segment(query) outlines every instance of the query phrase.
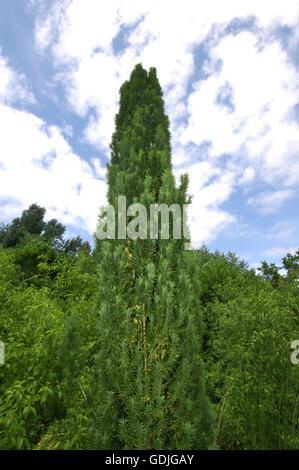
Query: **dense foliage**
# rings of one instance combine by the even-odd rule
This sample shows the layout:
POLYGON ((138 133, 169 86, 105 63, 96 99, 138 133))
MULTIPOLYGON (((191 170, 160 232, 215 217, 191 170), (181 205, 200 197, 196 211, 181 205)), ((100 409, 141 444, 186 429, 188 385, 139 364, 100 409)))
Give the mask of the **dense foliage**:
MULTIPOLYGON (((201 310, 193 276, 196 260, 193 252, 185 254, 183 238, 166 240, 149 238, 150 225, 148 220, 147 235, 137 239, 105 240, 97 245, 99 286, 95 312, 98 319, 98 331, 100 346, 96 359, 94 382, 91 396, 96 418, 89 432, 90 444, 93 448, 117 449, 182 449, 209 448, 214 444, 213 421, 205 392, 203 358, 201 348, 203 327, 201 310)), ((135 202, 142 203, 149 213, 150 204, 176 204, 180 207, 187 203, 187 176, 182 176, 180 188, 176 188, 171 169, 171 161, 169 123, 164 111, 162 93, 154 68, 147 72, 138 64, 127 82, 121 87, 120 109, 116 119, 116 130, 112 139, 112 154, 111 163, 108 167, 108 200, 118 214, 117 197, 126 195, 128 206, 135 202)), ((128 216, 125 222, 127 226, 133 222, 128 216)))
MULTIPOLYGON (((280 267, 262 262, 258 274, 233 254, 212 253, 204 246, 194 252, 184 251, 184 240, 98 240, 94 250, 80 238, 64 240, 65 227, 56 220, 44 221, 45 209, 33 204, 9 224, 0 226, 0 340, 5 343, 5 364, 0 366, 0 449, 181 449, 217 448, 222 449, 299 449, 299 366, 291 363, 291 342, 299 339, 299 251, 285 256, 280 267)), ((118 195, 126 194, 128 203, 141 202, 148 208, 151 203, 182 204, 190 202, 187 193, 188 177, 182 176, 180 187, 176 187, 172 173, 169 125, 164 109, 162 94, 154 68, 148 73, 139 65, 121 89, 120 106, 111 146, 111 163, 108 167, 108 201, 116 207, 118 195)))

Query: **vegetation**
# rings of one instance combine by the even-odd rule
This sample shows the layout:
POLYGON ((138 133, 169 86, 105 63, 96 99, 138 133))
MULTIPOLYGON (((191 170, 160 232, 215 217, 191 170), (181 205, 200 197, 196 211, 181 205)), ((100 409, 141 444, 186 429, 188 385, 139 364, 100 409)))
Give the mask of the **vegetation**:
MULTIPOLYGON (((45 209, 33 203, 20 217, 0 227, 0 340, 5 343, 5 364, 0 366, 0 449, 299 449, 299 366, 291 363, 291 342, 299 338, 299 251, 285 256, 280 267, 262 261, 259 275, 233 254, 211 253, 205 245, 195 251, 184 251, 184 239, 96 240, 94 251, 80 238, 64 240, 65 227, 55 219, 45 223, 45 209)), ((152 203, 189 204, 187 175, 183 176, 177 188, 172 174, 169 123, 165 114, 161 89, 154 68, 147 73, 139 64, 121 89, 119 110, 111 146, 111 163, 108 167, 108 202, 117 209, 117 197, 126 194, 128 206, 136 201, 148 208, 152 203)), ((132 222, 133 214, 126 218, 126 225, 132 222)))

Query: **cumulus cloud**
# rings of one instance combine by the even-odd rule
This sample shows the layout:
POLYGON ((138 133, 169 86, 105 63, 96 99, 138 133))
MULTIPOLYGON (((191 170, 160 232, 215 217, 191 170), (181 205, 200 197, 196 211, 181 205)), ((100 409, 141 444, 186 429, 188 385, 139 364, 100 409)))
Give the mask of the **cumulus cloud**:
POLYGON ((57 0, 53 2, 49 2, 42 0, 31 0, 30 3, 31 6, 37 6, 39 14, 36 18, 35 31, 35 41, 38 52, 44 52, 52 43, 55 39, 55 37, 58 32, 59 27, 62 27, 62 23, 64 20, 65 12, 67 8, 70 4, 72 0, 57 0))
POLYGON ((296 228, 287 221, 281 221, 276 224, 273 227, 271 231, 267 236, 268 239, 275 239, 283 241, 287 241, 293 234, 296 228))
POLYGON ((275 246, 263 252, 262 254, 267 257, 272 257, 281 258, 285 256, 286 256, 287 253, 294 254, 295 254, 297 248, 293 247, 287 247, 279 246, 275 246))
POLYGON ((206 140, 211 142, 210 155, 216 157, 224 153, 231 154, 243 152, 255 169, 265 173, 269 182, 275 177, 287 177, 287 181, 291 183, 295 173, 289 174, 285 164, 286 157, 299 178, 297 159, 293 153, 299 144, 299 126, 287 118, 299 98, 297 79, 297 72, 278 42, 267 44, 261 50, 254 33, 243 32, 236 36, 225 36, 216 47, 211 50, 211 54, 222 64, 220 70, 216 70, 208 79, 198 81, 188 99, 188 122, 181 128, 180 143, 192 142, 199 145, 206 140), (234 107, 233 111, 225 105, 221 106, 216 102, 218 94, 226 84, 230 85, 234 107))
POLYGON ((255 197, 248 199, 248 204, 249 204, 257 208, 258 212, 261 214, 269 214, 277 212, 282 206, 284 202, 294 196, 295 191, 288 189, 286 190, 281 190, 269 192, 264 192, 255 197))
POLYGON ((105 202, 106 188, 105 182, 97 176, 102 170, 99 163, 95 169, 73 152, 71 148, 63 136, 63 132, 68 135, 72 134, 71 125, 62 130, 55 126, 48 126, 44 121, 33 114, 13 107, 21 103, 35 103, 33 95, 29 89, 25 75, 19 73, 9 65, 8 60, 2 55, 0 49, 0 126, 2 130, 0 142, 0 193, 1 203, 0 210, 2 219, 8 219, 17 215, 24 209, 34 202, 46 207, 48 218, 56 218, 66 224, 78 227, 91 233, 95 232, 98 213, 98 207, 105 202))
MULTIPOLYGON (((96 0, 66 0, 53 3, 49 11, 43 10, 36 23, 36 43, 40 52, 51 50, 57 67, 57 80, 64 84, 68 100, 74 112, 88 120, 84 138, 98 148, 107 151, 114 125, 114 116, 117 111, 118 90, 136 63, 142 62, 145 67, 156 66, 165 97, 167 111, 172 124, 175 173, 187 171, 190 175, 193 203, 190 216, 193 240, 210 241, 229 224, 236 221, 235 216, 222 209, 222 204, 227 201, 237 188, 244 188, 261 181, 266 184, 279 185, 282 189, 273 193, 265 192, 248 201, 266 214, 275 211, 290 197, 299 177, 299 161, 297 155, 299 141, 298 124, 292 119, 292 108, 299 101, 297 75, 294 64, 274 33, 278 27, 286 25, 294 30, 292 48, 298 36, 298 17, 299 5, 297 0, 274 0, 267 6, 259 0, 243 2, 236 0, 211 0, 207 3, 190 0, 182 2, 166 0, 162 2, 142 0, 135 2, 112 1, 107 4, 96 0), (205 61, 197 55, 198 46, 203 46, 205 61), (252 26, 243 32, 242 23, 250 21, 252 26), (122 36, 122 47, 116 52, 115 45, 122 36), (223 154, 230 157, 223 165, 223 154), (203 152, 202 145, 208 143, 207 149, 203 152), (225 29, 234 22, 232 30, 225 29)), ((101 178, 105 172, 100 166, 97 173, 101 178)))
POLYGON ((34 97, 28 86, 27 81, 25 75, 19 73, 11 66, 10 66, 6 57, 2 55, 2 51, 0 46, 0 102, 8 104, 13 103, 34 103, 35 101, 34 97))
MULTIPOLYGON (((116 110, 116 99, 119 86, 128 75, 136 62, 141 61, 146 67, 157 66, 159 73, 159 78, 163 87, 167 91, 166 96, 167 105, 174 117, 177 113, 178 103, 186 94, 186 86, 195 66, 193 50, 196 46, 206 39, 211 31, 216 31, 212 37, 218 34, 235 18, 242 20, 254 17, 259 28, 266 28, 281 24, 295 25, 298 17, 298 5, 296 0, 283 3, 279 0, 271 2, 271 8, 265 8, 261 1, 241 2, 234 0, 212 0, 208 4, 192 0, 183 3, 166 0, 162 2, 150 2, 143 0, 136 2, 123 2, 115 0, 105 4, 96 0, 72 0, 54 3, 48 15, 42 14, 36 25, 36 43, 42 49, 51 45, 56 60, 64 65, 64 80, 66 75, 69 79, 68 84, 72 92, 68 95, 77 112, 85 112, 90 107, 95 107, 98 112, 99 126, 109 118, 105 109, 101 109, 102 103, 109 101, 112 113, 116 110), (135 25, 127 37, 127 48, 117 55, 113 52, 113 42, 117 37, 121 29, 135 25), (70 69, 66 73, 65 66, 69 65, 70 69)), ((239 44, 239 38, 235 38, 234 49, 239 44)), ((226 60, 230 44, 226 43, 226 60)), ((243 49, 243 56, 247 57, 247 50, 243 49)), ((184 109, 181 102, 180 112, 184 109)), ((93 131, 90 139, 94 139, 93 131)))
POLYGON ((4 105, 0 105, 0 127, 5 130, 0 139, 0 162, 1 166, 0 179, 0 197, 4 202, 0 208, 3 218, 8 214, 15 215, 34 201, 47 208, 47 218, 55 217, 63 223, 76 226, 91 233, 95 231, 98 212, 98 208, 105 200, 106 184, 96 177, 89 164, 80 159, 72 150, 57 127, 53 126, 47 126, 43 121, 32 114, 25 111, 20 111, 4 105))
POLYGON ((235 174, 231 169, 227 168, 223 171, 206 161, 202 161, 174 172, 177 177, 184 172, 188 171, 190 180, 189 188, 189 192, 192 196, 192 203, 188 210, 188 222, 190 227, 193 245, 198 246, 204 242, 213 240, 219 233, 230 224, 236 222, 235 216, 221 209, 221 204, 226 201, 233 191, 234 187, 235 174))

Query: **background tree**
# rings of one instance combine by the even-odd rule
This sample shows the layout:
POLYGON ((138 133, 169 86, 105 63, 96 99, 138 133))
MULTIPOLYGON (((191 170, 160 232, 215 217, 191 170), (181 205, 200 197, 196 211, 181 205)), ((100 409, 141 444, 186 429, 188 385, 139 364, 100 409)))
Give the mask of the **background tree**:
POLYGON ((293 279, 282 276, 278 283, 273 283, 273 278, 263 277, 250 270, 246 264, 231 254, 211 253, 204 247, 197 252, 198 266, 196 272, 206 325, 205 342, 205 356, 207 375, 207 391, 217 418, 216 423, 217 443, 221 449, 291 449, 298 448, 298 427, 299 411, 298 400, 299 378, 299 368, 290 362, 290 343, 299 336, 298 323, 298 290, 293 279))
MULTIPOLYGON (((82 406, 82 387, 87 390, 91 375, 90 370, 94 348, 97 342, 92 306, 96 289, 96 267, 94 259, 87 251, 80 251, 75 257, 52 247, 52 243, 58 232, 54 231, 47 242, 43 236, 43 231, 40 235, 27 233, 16 246, 4 249, 0 245, 0 340, 5 343, 5 364, 0 366, 0 449, 65 448, 78 448, 82 443, 83 426, 86 422, 87 406, 82 406), (73 361, 72 376, 68 375, 69 368, 65 361, 65 348, 75 351, 74 344, 79 348, 73 361), (69 334, 72 325, 76 325, 76 335, 69 334)), ((63 227, 60 223, 54 223, 54 227, 63 227)))
POLYGON ((273 287, 278 287, 279 283, 279 282, 282 278, 282 277, 279 272, 282 268, 277 266, 273 263, 270 263, 270 265, 265 261, 263 261, 261 267, 257 268, 262 274, 264 278, 265 279, 270 281, 273 287))
POLYGON ((46 241, 51 241, 53 247, 59 249, 61 249, 61 245, 63 244, 63 236, 65 231, 65 227, 55 219, 50 220, 47 224, 45 224, 43 232, 43 239, 46 241))
POLYGON ((282 262, 283 266, 287 273, 287 279, 290 280, 297 281, 297 285, 298 287, 299 273, 299 250, 298 248, 293 256, 291 253, 287 253, 287 254, 284 258, 283 256, 282 262))
POLYGON ((84 252, 90 253, 91 249, 89 242, 85 241, 84 243, 80 236, 77 236, 77 237, 70 240, 67 240, 64 242, 63 249, 64 252, 71 255, 75 255, 81 251, 86 251, 84 252))

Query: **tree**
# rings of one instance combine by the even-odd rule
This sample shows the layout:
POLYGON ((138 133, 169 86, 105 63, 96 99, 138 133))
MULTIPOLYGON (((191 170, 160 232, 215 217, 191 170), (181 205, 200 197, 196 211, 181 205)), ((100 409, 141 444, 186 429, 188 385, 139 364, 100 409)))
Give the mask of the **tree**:
POLYGON ((56 356, 59 341, 62 336, 65 325, 65 316, 55 301, 50 299, 46 288, 38 289, 23 282, 19 266, 15 264, 14 254, 0 251, 0 304, 1 308, 0 339, 5 342, 5 365, 0 367, 0 449, 30 449, 52 420, 60 418, 64 414, 59 386, 58 366, 56 356))
POLYGON ((64 252, 71 255, 75 255, 81 251, 85 251, 86 253, 90 253, 91 249, 90 245, 88 241, 84 242, 80 236, 76 236, 78 237, 72 239, 64 241, 63 250, 64 252))
POLYGON ((249 270, 248 265, 230 253, 224 255, 218 252, 211 253, 204 247, 197 251, 198 267, 194 275, 198 277, 198 294, 201 298, 206 328, 204 349, 206 365, 206 378, 207 392, 216 415, 216 427, 217 445, 222 449, 287 449, 298 448, 298 439, 296 431, 298 424, 298 368, 293 366, 290 359, 290 344, 298 335, 298 298, 292 282, 282 277, 277 283, 272 283, 273 264, 267 272, 272 278, 266 277, 266 263, 263 262, 264 276, 257 275, 253 269, 249 270))
POLYGON ((54 248, 59 248, 63 241, 63 235, 65 231, 65 226, 64 226, 55 219, 52 219, 46 224, 45 225, 43 233, 43 238, 47 241, 51 241, 54 248))
POLYGON ((22 216, 20 218, 18 217, 12 220, 11 224, 5 225, 0 228, 0 242, 4 248, 12 248, 23 242, 26 237, 34 235, 39 236, 43 231, 46 225, 43 219, 45 214, 46 210, 36 204, 31 204, 30 207, 22 212, 22 216))
POLYGON ((46 211, 45 208, 41 208, 36 204, 31 204, 28 210, 23 211, 20 223, 22 228, 29 233, 35 235, 40 235, 44 229, 45 223, 43 219, 46 211))
POLYGON ((291 253, 287 253, 287 254, 282 260, 283 266, 287 272, 287 279, 297 281, 297 285, 298 287, 299 271, 299 250, 298 248, 293 256, 291 253))
POLYGON ((299 444, 297 428, 298 424, 298 393, 299 379, 298 368, 290 362, 290 345, 293 339, 297 337, 297 327, 298 323, 294 308, 298 303, 290 296, 283 295, 262 279, 257 279, 255 283, 246 284, 242 287, 235 287, 233 297, 226 302, 214 302, 207 307, 207 315, 211 318, 209 334, 210 338, 210 350, 207 356, 208 388, 217 416, 217 442, 221 449, 273 449, 297 449, 299 444))
MULTIPOLYGON (((162 240, 160 226, 158 239, 140 238, 129 240, 97 240, 97 252, 99 280, 99 288, 95 311, 98 318, 99 350, 97 354, 93 390, 90 399, 93 421, 89 434, 88 446, 92 448, 109 449, 193 449, 208 448, 213 445, 213 421, 205 393, 203 364, 201 348, 203 327, 202 316, 193 275, 196 261, 193 252, 184 251, 185 238, 162 240)), ((181 176, 180 188, 176 187, 171 168, 171 154, 169 122, 164 110, 162 91, 153 67, 148 73, 138 64, 131 74, 130 80, 124 83, 120 91, 120 108, 115 120, 116 126, 111 145, 111 163, 108 167, 108 201, 113 206, 118 218, 117 203, 118 196, 126 196, 128 206, 133 203, 142 203, 148 210, 151 204, 177 204, 181 207, 190 201, 187 195, 188 176, 181 176)), ((126 217, 126 225, 132 222, 132 217, 126 217)))
POLYGON ((270 263, 270 266, 266 261, 262 261, 262 266, 257 269, 262 273, 262 274, 264 278, 265 279, 270 281, 273 287, 278 287, 281 276, 279 272, 281 268, 277 266, 273 263, 270 263))
POLYGON ((21 242, 25 235, 25 231, 24 230, 21 226, 20 218, 16 218, 10 223, 12 224, 4 225, 3 223, 0 229, 0 242, 4 248, 9 248, 14 247, 19 243, 21 242))
POLYGON ((5 343, 5 365, 0 365, 0 449, 65 448, 82 448, 82 438, 86 429, 86 412, 80 388, 88 390, 93 348, 97 341, 94 317, 92 311, 97 282, 95 260, 86 251, 81 250, 75 258, 64 253, 57 253, 52 246, 39 235, 33 235, 28 241, 13 248, 0 250, 0 340, 5 343), (76 325, 75 338, 72 334, 72 323, 76 325), (68 350, 74 351, 74 355, 68 356, 68 350), (54 269, 55 277, 51 279, 54 269))

